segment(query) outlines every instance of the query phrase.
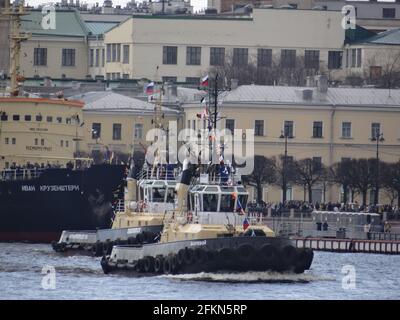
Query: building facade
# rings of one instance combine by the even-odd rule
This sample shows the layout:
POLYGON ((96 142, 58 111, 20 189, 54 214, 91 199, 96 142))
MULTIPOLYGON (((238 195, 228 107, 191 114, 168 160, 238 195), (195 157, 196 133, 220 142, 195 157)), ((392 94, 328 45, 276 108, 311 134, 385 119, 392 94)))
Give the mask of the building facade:
MULTIPOLYGON (((271 157, 278 157, 284 154, 284 139, 280 138, 283 131, 287 129, 292 138, 288 139, 288 156, 298 159, 310 158, 327 166, 331 166, 345 158, 374 158, 376 154, 376 144, 371 139, 377 131, 383 133, 385 140, 380 146, 380 160, 388 162, 400 161, 400 131, 398 127, 400 120, 400 90, 371 89, 341 88, 331 88, 321 85, 317 88, 282 87, 276 86, 271 87, 252 85, 248 86, 240 86, 221 97, 219 116, 223 119, 219 123, 220 129, 255 129, 255 154, 271 157)), ((197 114, 201 113, 205 106, 198 103, 184 103, 185 117, 185 125, 196 129, 204 127, 203 120, 198 118, 197 114)), ((342 192, 338 186, 327 187, 319 184, 313 191, 313 201, 342 201, 342 192)), ((282 191, 277 186, 265 186, 264 201, 281 201, 282 191)), ((308 199, 302 187, 291 185, 288 191, 288 199, 304 200, 308 199)), ((382 190, 381 201, 385 202, 385 196, 382 190)))
POLYGON ((75 152, 81 148, 81 142, 83 137, 82 120, 82 109, 84 105, 81 101, 67 101, 63 99, 51 99, 14 97, 16 98, 0 98, 0 170, 16 165, 23 166, 36 163, 40 165, 55 164, 63 165, 74 159, 75 152))
POLYGON ((321 69, 330 70, 332 78, 341 67, 342 49, 345 37, 345 33, 341 26, 342 13, 331 11, 268 9, 255 9, 251 17, 193 16, 135 16, 105 33, 106 59, 105 70, 107 79, 127 77, 137 79, 143 78, 161 80, 172 80, 180 82, 196 82, 212 67, 222 64, 228 59, 238 64, 246 64, 252 61, 265 61, 268 65, 275 57, 280 61, 292 62, 299 56, 310 57, 321 69))

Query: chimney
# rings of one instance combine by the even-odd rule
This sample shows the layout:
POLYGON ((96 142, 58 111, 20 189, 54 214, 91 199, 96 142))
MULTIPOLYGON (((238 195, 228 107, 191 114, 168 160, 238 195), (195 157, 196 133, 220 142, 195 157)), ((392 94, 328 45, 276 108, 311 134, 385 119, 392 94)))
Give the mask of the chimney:
POLYGON ((231 79, 231 90, 233 90, 237 88, 238 86, 238 79, 231 79))
POLYGON ((303 89, 302 92, 302 96, 303 100, 312 100, 313 94, 313 90, 311 89, 303 89))
POLYGON ((328 89, 328 79, 326 75, 320 75, 318 76, 317 77, 317 87, 319 92, 322 93, 327 93, 328 89))

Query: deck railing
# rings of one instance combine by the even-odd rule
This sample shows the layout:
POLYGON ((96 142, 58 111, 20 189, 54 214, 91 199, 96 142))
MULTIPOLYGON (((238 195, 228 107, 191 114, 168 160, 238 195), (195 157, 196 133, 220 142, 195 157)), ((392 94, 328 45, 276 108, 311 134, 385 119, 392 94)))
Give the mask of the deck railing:
POLYGON ((46 169, 44 168, 38 168, 22 169, 18 168, 20 169, 6 169, 0 172, 0 180, 5 181, 26 180, 35 179, 39 177, 46 169))

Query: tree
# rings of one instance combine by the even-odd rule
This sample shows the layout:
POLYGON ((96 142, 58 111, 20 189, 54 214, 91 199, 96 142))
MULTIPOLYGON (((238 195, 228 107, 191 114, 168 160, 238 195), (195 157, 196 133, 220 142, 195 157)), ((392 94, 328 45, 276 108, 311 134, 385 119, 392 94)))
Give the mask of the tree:
POLYGON ((400 85, 400 50, 387 50, 385 51, 380 51, 376 54, 372 56, 368 59, 366 64, 367 66, 365 73, 365 77, 369 83, 375 84, 383 88, 387 88, 389 89, 394 88, 400 85))
POLYGON ((254 155, 254 169, 252 174, 243 177, 243 182, 247 184, 256 188, 257 192, 257 202, 262 202, 262 195, 263 187, 268 184, 274 183, 276 181, 276 177, 275 173, 273 160, 261 155, 254 155))
POLYGON ((277 55, 270 57, 271 60, 269 65, 262 66, 258 65, 257 58, 256 56, 250 56, 247 64, 239 65, 234 63, 233 55, 230 53, 226 55, 224 63, 222 66, 214 66, 209 69, 209 74, 213 74, 218 73, 225 84, 229 83, 231 79, 237 79, 240 86, 241 85, 255 84, 262 85, 286 85, 301 86, 305 85, 307 76, 314 76, 320 72, 319 66, 309 67, 306 68, 305 60, 305 56, 296 56, 295 62, 292 66, 288 67, 281 64, 280 57, 277 55))
POLYGON ((362 195, 362 204, 365 205, 367 204, 367 198, 368 190, 375 188, 376 178, 376 159, 351 159, 351 169, 348 173, 352 182, 352 184, 357 191, 362 195))
POLYGON ((286 189, 292 183, 295 181, 296 172, 294 167, 294 163, 293 158, 289 156, 287 157, 286 166, 286 168, 284 164, 284 155, 280 155, 280 156, 272 158, 275 173, 276 179, 274 183, 275 185, 279 186, 282 190, 284 193, 284 180, 286 180, 286 189))
POLYGON ((351 188, 352 190, 353 182, 352 178, 350 174, 352 170, 352 166, 353 162, 349 159, 347 160, 343 160, 340 162, 334 164, 330 169, 332 181, 342 186, 344 195, 343 200, 344 204, 348 202, 348 193, 351 188))
POLYGON ((294 166, 297 173, 295 177, 295 183, 296 183, 304 187, 304 189, 308 191, 308 199, 309 203, 312 203, 312 190, 315 185, 322 182, 326 173, 326 169, 324 165, 320 163, 316 163, 313 159, 309 158, 295 161, 294 166))
POLYGON ((397 202, 399 207, 400 205, 400 161, 399 161, 395 163, 383 163, 383 166, 381 166, 381 170, 382 182, 384 188, 391 192, 395 191, 395 193, 397 196, 397 202))

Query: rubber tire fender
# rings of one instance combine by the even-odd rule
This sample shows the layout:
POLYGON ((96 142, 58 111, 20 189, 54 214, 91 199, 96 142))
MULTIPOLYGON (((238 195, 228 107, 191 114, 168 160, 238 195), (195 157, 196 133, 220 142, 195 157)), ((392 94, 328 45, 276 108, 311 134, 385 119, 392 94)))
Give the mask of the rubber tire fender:
POLYGON ((165 260, 161 257, 156 257, 154 263, 154 271, 157 273, 162 273, 163 271, 163 260, 165 260))
POLYGON ((287 268, 294 267, 297 260, 298 253, 296 248, 294 246, 288 245, 284 247, 283 247, 281 251, 280 255, 282 259, 283 265, 284 263, 284 268, 287 268))
POLYGON ((194 250, 194 259, 196 263, 203 263, 207 262, 208 259, 207 252, 204 248, 199 247, 194 250))
POLYGON ((148 273, 154 272, 155 259, 154 258, 149 256, 144 258, 144 270, 147 274, 148 273))
POLYGON ((185 249, 184 258, 184 260, 185 264, 189 265, 193 263, 194 261, 194 253, 193 249, 189 248, 187 249, 185 249))

